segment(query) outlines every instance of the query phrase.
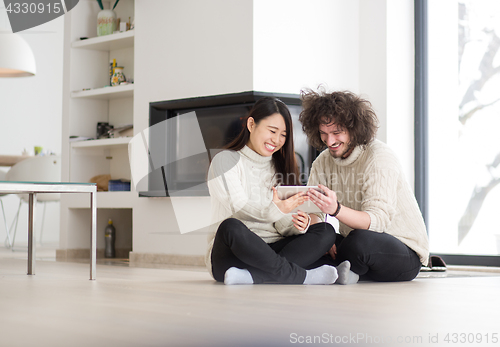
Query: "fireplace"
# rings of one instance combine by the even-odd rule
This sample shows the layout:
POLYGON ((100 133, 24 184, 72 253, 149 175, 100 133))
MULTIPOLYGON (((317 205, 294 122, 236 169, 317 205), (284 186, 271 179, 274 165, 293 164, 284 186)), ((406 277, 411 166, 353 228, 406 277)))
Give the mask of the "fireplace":
MULTIPOLYGON (((263 97, 270 96, 279 98, 289 107, 293 120, 295 152, 301 175, 302 184, 306 183, 312 161, 317 153, 307 142, 306 136, 302 131, 298 118, 301 111, 301 101, 299 95, 291 94, 282 94, 251 91, 247 92, 155 102, 150 103, 149 124, 149 144, 150 166, 156 168, 150 172, 144 183, 147 183, 147 189, 140 189, 139 196, 146 197, 187 196, 208 196, 206 177, 211 158, 240 133, 242 121, 256 101, 263 97)), ((145 186, 139 183, 138 187, 145 186)))

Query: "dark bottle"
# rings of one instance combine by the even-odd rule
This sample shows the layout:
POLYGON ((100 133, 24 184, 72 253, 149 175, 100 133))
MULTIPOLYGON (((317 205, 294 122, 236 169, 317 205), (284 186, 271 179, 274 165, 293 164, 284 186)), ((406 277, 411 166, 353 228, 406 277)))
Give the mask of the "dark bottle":
POLYGON ((105 229, 105 257, 108 258, 114 258, 115 256, 115 247, 116 231, 111 219, 109 219, 108 224, 105 229))

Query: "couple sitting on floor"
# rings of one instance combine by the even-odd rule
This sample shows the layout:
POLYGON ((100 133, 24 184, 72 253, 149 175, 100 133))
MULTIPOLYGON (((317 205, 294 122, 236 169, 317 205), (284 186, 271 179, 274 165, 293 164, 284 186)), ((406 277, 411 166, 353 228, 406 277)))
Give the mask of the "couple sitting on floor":
POLYGON ((294 149, 291 115, 286 105, 277 98, 263 98, 256 102, 244 122, 240 134, 220 153, 214 157, 207 175, 213 216, 206 261, 208 269, 216 281, 232 284, 276 283, 291 284, 355 284, 360 278, 375 281, 409 281, 416 277, 422 265, 427 265, 429 255, 426 228, 415 198, 396 157, 387 145, 375 139, 378 120, 369 102, 350 92, 322 92, 307 91, 302 94, 303 108, 299 119, 311 145, 318 149, 325 149, 313 163, 307 185, 321 188, 324 194, 312 189, 305 193, 300 193, 281 201, 275 187, 280 185, 299 185, 299 178, 294 149), (308 200, 312 201, 323 213, 308 214, 301 211, 299 206, 308 200), (325 219, 325 213, 339 220, 339 234, 325 219), (290 213, 296 208, 300 209, 296 214, 290 213))

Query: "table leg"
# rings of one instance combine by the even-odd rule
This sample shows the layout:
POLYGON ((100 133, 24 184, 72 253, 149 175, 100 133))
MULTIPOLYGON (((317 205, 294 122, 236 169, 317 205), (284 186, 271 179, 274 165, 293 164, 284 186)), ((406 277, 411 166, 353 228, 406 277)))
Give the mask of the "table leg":
POLYGON ((90 268, 90 280, 96 280, 96 221, 97 217, 96 200, 96 192, 91 193, 90 208, 91 206, 91 248, 90 253, 91 251, 90 268))
POLYGON ((37 194, 35 193, 29 193, 29 206, 28 219, 29 217, 28 226, 28 268, 27 275, 35 275, 35 261, 36 257, 35 244, 35 234, 34 230, 35 222, 35 210, 36 206, 37 194))

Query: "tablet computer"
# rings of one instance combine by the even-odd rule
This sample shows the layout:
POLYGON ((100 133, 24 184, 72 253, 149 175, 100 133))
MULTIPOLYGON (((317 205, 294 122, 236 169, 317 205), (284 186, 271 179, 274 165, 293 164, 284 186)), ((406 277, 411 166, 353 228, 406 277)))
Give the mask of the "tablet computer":
MULTIPOLYGON (((300 192, 307 192, 311 188, 316 190, 324 194, 323 190, 322 190, 317 186, 278 186, 277 188, 278 196, 282 201, 300 192)), ((309 213, 318 212, 322 211, 311 201, 306 201, 306 202, 293 210, 292 213, 296 213, 298 209, 299 210, 309 213)))

